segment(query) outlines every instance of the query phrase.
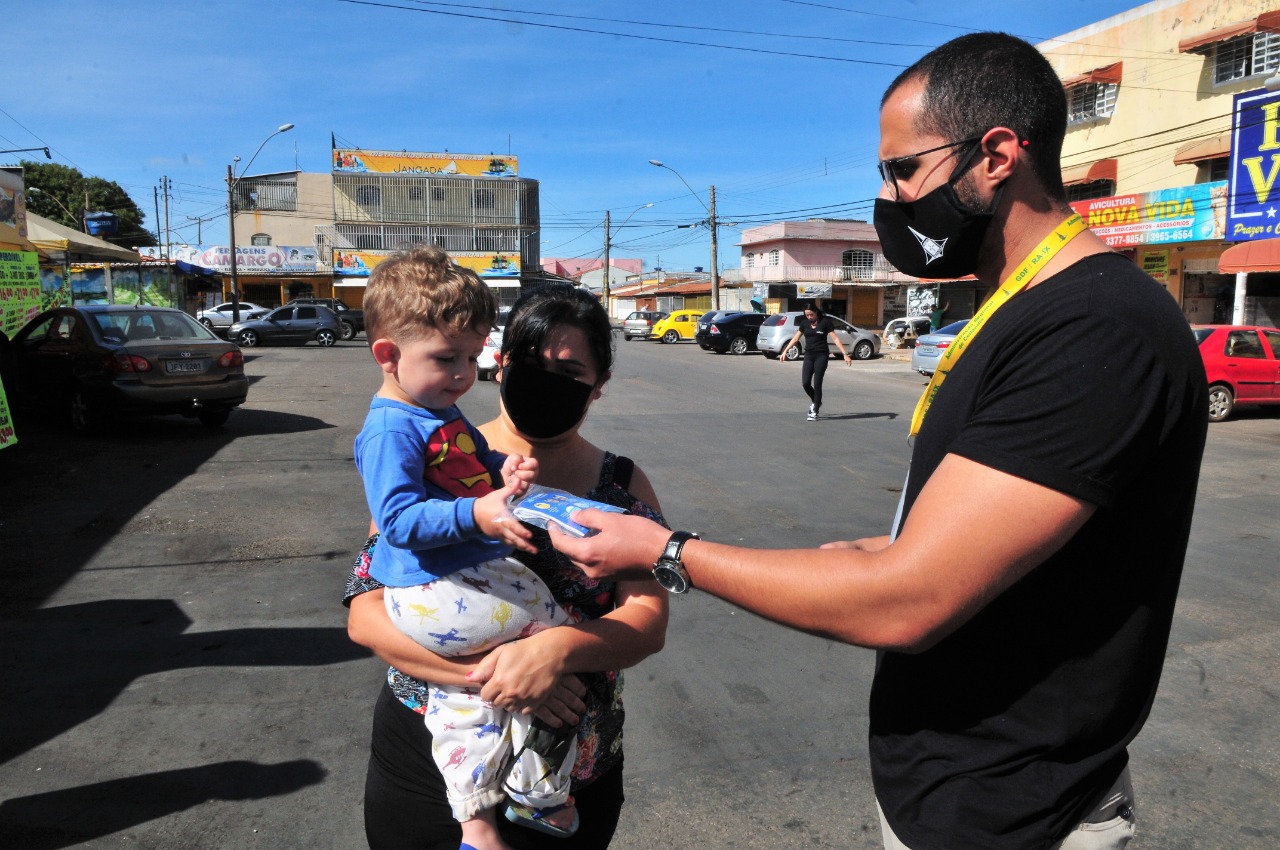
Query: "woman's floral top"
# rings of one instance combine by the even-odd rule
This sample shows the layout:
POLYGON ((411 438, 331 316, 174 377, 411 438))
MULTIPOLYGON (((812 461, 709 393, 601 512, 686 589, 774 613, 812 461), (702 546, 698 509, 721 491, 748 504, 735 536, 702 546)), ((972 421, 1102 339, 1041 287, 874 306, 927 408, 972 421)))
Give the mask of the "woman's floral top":
MULTIPOLYGON (((578 674, 588 691, 584 698, 587 708, 578 729, 578 751, 573 773, 573 788, 586 785, 622 761, 622 731, 625 714, 622 701, 623 679, 620 671, 578 674)), ((589 578, 553 547, 546 530, 526 525, 533 532, 537 555, 516 551, 515 556, 545 582, 558 602, 581 621, 598 618, 614 609, 616 585, 612 582, 598 582, 589 578)), ((627 490, 633 466, 631 460, 606 453, 598 484, 585 497, 623 508, 666 525, 659 511, 635 497, 627 490)), ((389 667, 388 684, 397 698, 406 706, 420 713, 426 713, 428 683, 389 667)), ((347 578, 344 605, 354 597, 382 586, 368 572, 372 552, 379 536, 375 533, 366 543, 357 557, 347 578)))

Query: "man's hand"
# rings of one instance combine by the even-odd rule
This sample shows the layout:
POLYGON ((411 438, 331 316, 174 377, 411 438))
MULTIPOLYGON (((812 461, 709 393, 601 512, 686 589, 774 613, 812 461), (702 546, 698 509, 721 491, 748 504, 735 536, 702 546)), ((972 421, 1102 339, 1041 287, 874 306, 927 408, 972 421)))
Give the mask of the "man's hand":
POLYGON ((662 553, 671 532, 659 524, 646 518, 589 509, 574 514, 575 521, 599 532, 587 538, 576 538, 551 525, 548 530, 554 547, 568 556, 592 579, 648 579, 652 577, 652 565, 662 553))
POLYGON ((497 539, 519 550, 535 554, 538 549, 531 543, 532 533, 521 524, 507 506, 507 500, 523 491, 529 485, 518 479, 513 479, 501 488, 475 500, 473 507, 473 515, 477 527, 485 536, 497 539))

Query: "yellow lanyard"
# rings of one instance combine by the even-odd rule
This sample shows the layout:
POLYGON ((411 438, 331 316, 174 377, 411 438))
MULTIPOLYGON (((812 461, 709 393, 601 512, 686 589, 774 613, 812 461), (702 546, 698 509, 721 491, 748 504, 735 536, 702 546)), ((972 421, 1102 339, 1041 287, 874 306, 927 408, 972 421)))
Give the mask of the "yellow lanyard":
POLYGON ((925 416, 942 384, 968 346, 998 309, 1034 279, 1041 267, 1078 235, 1088 229, 1080 215, 1074 213, 1061 224, 1036 248, 1028 255, 1019 268, 1012 273, 966 325, 941 356, 928 386, 918 402, 913 414, 909 436, 913 438, 918 434, 925 416))

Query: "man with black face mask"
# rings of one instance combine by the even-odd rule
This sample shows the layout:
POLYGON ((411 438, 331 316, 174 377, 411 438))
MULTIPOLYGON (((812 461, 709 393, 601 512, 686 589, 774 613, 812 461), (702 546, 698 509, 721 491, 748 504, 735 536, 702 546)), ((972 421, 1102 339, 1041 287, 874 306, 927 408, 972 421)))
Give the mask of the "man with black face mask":
POLYGON ((830 543, 818 550, 749 550, 691 538, 633 518, 583 512, 576 519, 602 533, 579 541, 556 534, 553 542, 596 577, 638 575, 657 559, 658 580, 680 591, 692 586, 789 626, 880 651, 871 695, 869 752, 885 847, 915 850, 1092 850, 1124 847, 1133 835, 1135 814, 1126 750, 1149 714, 1159 678, 1190 528, 1206 425, 1206 382, 1200 359, 1177 305, 1160 286, 1091 234, 1066 203, 1058 161, 1067 121, 1064 90, 1052 67, 1034 47, 1005 34, 979 32, 934 49, 895 81, 881 103, 880 171, 884 181, 874 219, 887 256, 901 271, 935 278, 973 274, 1001 285, 950 348, 912 417, 912 463, 891 535, 830 543))

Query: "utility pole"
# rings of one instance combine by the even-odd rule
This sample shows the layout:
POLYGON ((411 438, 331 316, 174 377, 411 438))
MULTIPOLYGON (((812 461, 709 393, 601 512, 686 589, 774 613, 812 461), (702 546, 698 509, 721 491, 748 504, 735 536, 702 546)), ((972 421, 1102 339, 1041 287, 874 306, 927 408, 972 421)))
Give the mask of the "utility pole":
POLYGON ((719 295, 720 281, 718 270, 718 224, 716 214, 716 200, 715 185, 710 185, 709 226, 711 234, 711 255, 710 260, 711 282, 711 309, 717 312, 720 308, 720 299, 719 295))
POLYGON ((203 245, 202 236, 202 222, 206 220, 213 220, 213 217, 206 218, 197 216, 196 217, 190 216, 186 216, 186 220, 193 220, 197 222, 197 245, 203 245))
POLYGON ((153 187, 153 201, 155 206, 156 216, 155 220, 157 229, 156 236, 157 242, 160 247, 160 257, 164 258, 163 235, 161 229, 161 220, 159 212, 158 188, 153 187))
POLYGON ((169 208, 169 181, 167 176, 163 176, 162 182, 164 197, 164 220, 165 226, 164 255, 166 259, 170 259, 170 250, 171 238, 169 208))
POLYGON ((602 303, 607 313, 612 316, 610 308, 610 252, 611 230, 610 212, 606 209, 604 224, 604 251, 603 256, 604 262, 603 271, 604 275, 602 287, 602 303))
POLYGON ((233 304, 232 315, 234 325, 240 321, 239 306, 240 296, 238 284, 236 254, 235 219, 235 210, 234 195, 235 181, 233 173, 233 165, 229 164, 227 168, 229 242, 230 258, 231 298, 233 304))

